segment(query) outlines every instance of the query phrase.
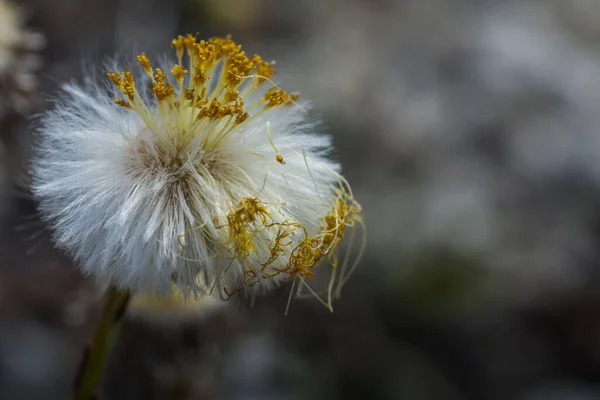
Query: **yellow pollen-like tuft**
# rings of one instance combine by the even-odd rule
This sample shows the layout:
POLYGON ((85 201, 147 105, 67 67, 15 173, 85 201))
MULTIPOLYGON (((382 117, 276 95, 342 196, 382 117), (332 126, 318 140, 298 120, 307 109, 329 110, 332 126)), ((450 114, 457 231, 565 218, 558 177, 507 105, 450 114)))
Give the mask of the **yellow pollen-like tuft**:
POLYGON ((263 100, 267 103, 267 107, 274 107, 283 105, 287 106, 298 100, 299 94, 295 93, 289 93, 281 89, 271 88, 264 97, 263 100))
POLYGON ((180 84, 183 83, 184 76, 186 75, 189 71, 184 68, 183 66, 179 65, 175 65, 171 70, 172 73, 175 78, 180 84))
POLYGON ((179 35, 178 38, 172 40, 172 46, 175 47, 177 57, 180 61, 183 57, 184 49, 184 37, 181 35, 179 35))
MULTIPOLYGON (((155 107, 145 99, 145 93, 138 93, 134 76, 127 68, 122 72, 109 71, 107 75, 124 97, 115 99, 115 104, 138 113, 150 130, 158 135, 163 131, 172 137, 192 139, 201 129, 206 129, 210 121, 225 120, 229 122, 218 125, 210 125, 216 130, 203 136, 203 147, 217 144, 239 125, 274 108, 292 105, 299 95, 286 92, 275 85, 259 96, 251 96, 266 82, 272 83, 271 78, 275 75, 274 62, 266 62, 258 55, 247 56, 241 45, 237 44, 229 37, 222 38, 216 37, 205 40, 197 40, 196 35, 189 34, 179 36, 170 42, 175 51, 178 62, 171 67, 169 76, 160 68, 154 68, 148 56, 142 52, 137 56, 137 60, 144 72, 150 77, 152 93, 159 106, 155 107), (206 84, 210 79, 212 84, 206 84)), ((281 164, 286 164, 279 153, 275 160, 281 164)))
POLYGON ((232 102, 236 102, 240 97, 239 91, 231 89, 231 90, 228 91, 225 96, 225 102, 228 103, 232 102))
POLYGON ((258 75, 257 81, 257 85, 264 83, 268 79, 274 76, 276 73, 274 66, 276 64, 273 62, 266 62, 260 59, 257 61, 256 72, 257 77, 258 75))
POLYGON ((210 78, 206 75, 205 70, 202 66, 197 66, 195 69, 193 77, 193 83, 197 86, 203 85, 205 81, 209 79, 210 78))
POLYGON ((318 262, 322 254, 319 245, 318 239, 314 238, 307 238, 294 248, 290 256, 290 260, 285 270, 292 278, 296 278, 305 277, 309 279, 313 278, 314 274, 311 270, 314 265, 318 262))
POLYGON ((121 99, 115 98, 115 104, 119 105, 120 106, 126 108, 131 109, 132 107, 131 103, 127 101, 121 99))
POLYGON ((248 267, 248 275, 252 274, 252 278, 245 282, 255 284, 257 279, 269 279, 284 273, 292 279, 312 279, 314 275, 313 269, 323 258, 328 257, 329 264, 334 268, 338 268, 337 251, 338 247, 344 237, 346 228, 354 226, 356 221, 361 221, 361 207, 345 189, 339 188, 335 200, 329 213, 322 218, 320 230, 313 236, 309 236, 304 226, 297 222, 288 220, 281 222, 272 222, 272 214, 268 212, 265 205, 256 199, 246 198, 241 201, 236 208, 228 214, 229 240, 235 243, 235 255, 243 264, 245 257, 257 250, 254 242, 256 233, 277 229, 269 247, 269 256, 261 265, 260 271, 256 271, 252 267, 248 267), (276 266, 277 261, 284 257, 288 257, 283 266, 276 266))
POLYGON ((154 78, 155 82, 152 90, 156 98, 160 101, 162 101, 174 95, 174 87, 167 82, 165 78, 168 76, 159 68, 156 68, 155 71, 154 78))
POLYGON ((119 90, 120 89, 121 91, 123 83, 122 78, 120 74, 111 70, 111 71, 107 73, 107 75, 119 90))
POLYGON ((150 61, 146 54, 147 53, 141 53, 141 54, 137 56, 137 59, 145 71, 148 75, 152 76, 152 68, 150 64, 150 61))
POLYGON ((112 71, 110 71, 107 75, 122 93, 124 95, 130 100, 134 99, 136 92, 135 85, 135 81, 130 71, 126 67, 126 70, 120 74, 112 71))
POLYGON ((305 277, 310 279, 312 277, 311 268, 325 255, 329 255, 329 262, 334 267, 338 267, 338 262, 336 252, 337 248, 343 239, 346 226, 353 226, 361 211, 360 207, 348 192, 339 189, 337 193, 337 197, 331 211, 322 219, 321 230, 315 237, 307 238, 296 247, 292 251, 288 265, 285 271, 289 273, 292 277, 305 277))
POLYGON ((264 226, 267 222, 267 218, 271 216, 264 203, 256 198, 243 198, 238 204, 227 216, 227 225, 229 229, 229 237, 234 246, 234 251, 237 256, 242 257, 254 252, 256 249, 253 239, 254 237, 249 227, 254 224, 259 224, 264 226))
MULTIPOLYGON (((264 272, 267 267, 268 267, 276 261, 280 255, 286 255, 286 248, 288 248, 292 245, 293 241, 291 239, 294 230, 298 228, 300 229, 304 229, 300 224, 291 222, 283 222, 285 223, 273 224, 273 226, 278 226, 278 230, 273 244, 270 249, 270 256, 262 265, 261 272, 264 272), (288 241, 284 242, 285 238, 288 241)), ((269 276, 265 274, 263 277, 266 278, 269 276)))

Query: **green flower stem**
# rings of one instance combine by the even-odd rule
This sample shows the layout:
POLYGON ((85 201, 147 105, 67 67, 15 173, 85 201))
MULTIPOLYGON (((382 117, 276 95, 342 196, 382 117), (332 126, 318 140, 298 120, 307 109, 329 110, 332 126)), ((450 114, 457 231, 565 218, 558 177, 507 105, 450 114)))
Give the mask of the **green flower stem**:
POLYGON ((86 346, 75 382, 74 391, 74 400, 90 400, 94 399, 102 378, 108 356, 115 342, 131 296, 129 291, 124 291, 112 286, 108 289, 105 302, 99 322, 91 340, 86 346))

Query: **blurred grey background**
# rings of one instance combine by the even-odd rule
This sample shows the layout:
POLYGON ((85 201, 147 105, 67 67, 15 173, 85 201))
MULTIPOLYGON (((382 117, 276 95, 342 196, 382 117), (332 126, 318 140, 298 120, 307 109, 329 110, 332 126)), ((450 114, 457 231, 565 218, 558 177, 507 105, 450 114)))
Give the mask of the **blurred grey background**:
POLYGON ((80 80, 85 67, 118 53, 133 56, 135 48, 155 55, 170 51, 170 39, 179 33, 198 32, 202 38, 229 33, 248 50, 276 60, 281 84, 313 102, 312 114, 323 122, 322 131, 333 136, 338 158, 363 207, 369 235, 366 255, 332 315, 317 302, 294 301, 286 318, 284 313, 289 287, 257 300, 254 307, 235 304, 186 318, 152 318, 130 315, 111 361, 100 399, 303 399, 502 399, 535 400, 600 399, 600 0, 176 0, 29 0, 18 3, 29 20, 28 25, 47 36, 40 79, 42 101, 28 117, 10 115, 1 120, 0 177, 0 399, 68 399, 79 356, 97 318, 98 289, 82 278, 68 259, 53 250, 26 189, 26 166, 35 138, 27 121, 52 104, 50 98, 62 81, 80 80))

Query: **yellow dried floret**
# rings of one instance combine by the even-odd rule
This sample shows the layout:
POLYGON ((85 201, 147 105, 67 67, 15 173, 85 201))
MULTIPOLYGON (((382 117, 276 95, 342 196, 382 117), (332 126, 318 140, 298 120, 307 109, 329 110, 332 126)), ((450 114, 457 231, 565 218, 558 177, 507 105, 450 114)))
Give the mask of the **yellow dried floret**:
POLYGON ((271 216, 264 203, 256 198, 243 198, 238 204, 227 216, 227 225, 229 229, 229 238, 234 247, 234 251, 237 256, 245 256, 255 251, 256 249, 253 239, 253 235, 248 228, 252 225, 258 223, 264 226, 267 222, 267 218, 271 216))

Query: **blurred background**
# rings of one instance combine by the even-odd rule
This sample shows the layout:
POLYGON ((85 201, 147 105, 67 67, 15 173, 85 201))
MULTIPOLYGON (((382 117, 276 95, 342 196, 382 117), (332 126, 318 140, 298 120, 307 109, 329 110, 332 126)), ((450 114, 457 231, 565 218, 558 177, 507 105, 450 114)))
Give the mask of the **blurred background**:
MULTIPOLYGON (((367 252, 332 314, 316 301, 293 301, 288 317, 284 313, 289 287, 257 299, 254 307, 233 301, 222 307, 173 308, 153 316, 132 309, 111 359, 100 399, 290 399, 512 399, 525 400, 600 399, 600 59, 600 1, 596 0, 104 0, 30 0, 11 3, 19 8, 24 40, 14 54, 21 60, 13 69, 0 68, 0 97, 7 100, 15 91, 26 93, 24 106, 1 108, 0 121, 0 399, 68 399, 82 348, 95 325, 100 291, 82 277, 67 258, 54 251, 27 192, 26 165, 35 141, 30 122, 41 111, 52 106, 51 96, 62 82, 81 79, 85 67, 118 53, 133 56, 133 47, 156 55, 170 51, 170 39, 179 33, 198 32, 202 38, 229 33, 248 50, 276 60, 282 86, 313 101, 312 115, 322 121, 322 131, 333 136, 338 159, 363 208, 368 230, 367 252), (13 78, 27 68, 34 73, 26 78, 13 78)), ((0 26, 0 48, 6 35, 0 26)))

